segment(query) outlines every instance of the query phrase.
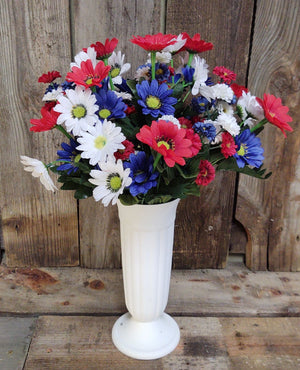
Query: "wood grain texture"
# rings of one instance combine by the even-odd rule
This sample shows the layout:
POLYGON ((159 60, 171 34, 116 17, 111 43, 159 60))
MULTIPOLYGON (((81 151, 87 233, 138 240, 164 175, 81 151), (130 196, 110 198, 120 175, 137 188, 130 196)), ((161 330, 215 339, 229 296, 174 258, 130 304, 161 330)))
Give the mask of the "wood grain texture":
MULTIPOLYGON (((126 0, 121 2, 117 0, 108 0, 96 2, 92 0, 84 1, 71 1, 72 9, 73 50, 75 54, 79 52, 81 48, 86 47, 97 41, 104 42, 106 38, 118 37, 119 41, 116 51, 121 50, 126 56, 126 62, 130 62, 132 66, 127 76, 133 78, 137 66, 144 63, 147 58, 147 54, 143 49, 129 42, 133 35, 142 35, 160 32, 160 0, 126 0)), ((119 224, 116 206, 107 208, 91 199, 80 201, 79 211, 80 227, 80 242, 81 266, 95 268, 117 268, 121 266, 119 224)))
POLYGON ((300 318, 208 318, 174 317, 180 326, 181 336, 179 344, 172 353, 158 360, 146 361, 135 360, 124 355, 115 348, 111 339, 111 329, 117 317, 71 317, 43 316, 38 319, 37 325, 25 365, 25 370, 46 369, 90 369, 161 369, 184 370, 193 368, 202 369, 237 369, 241 370, 252 369, 299 369, 300 363, 300 337, 298 328, 300 324, 300 318))
POLYGON ((299 55, 300 43, 298 35, 300 30, 300 1, 270 1, 266 0, 257 2, 256 14, 248 84, 252 94, 262 97, 264 92, 270 93, 282 98, 283 104, 290 108, 290 114, 295 122, 291 124, 294 130, 285 140, 280 130, 270 125, 263 131, 262 140, 266 156, 265 164, 273 173, 272 177, 266 181, 260 181, 242 175, 239 182, 236 217, 246 229, 248 234, 247 266, 255 270, 262 270, 267 269, 281 271, 300 271, 300 239, 299 235, 300 225, 300 129, 298 124, 300 117, 299 69, 300 63, 299 55))
POLYGON ((68 1, 34 1, 10 1, 2 0, 1 5, 0 37, 1 41, 0 87, 1 157, 1 192, 0 196, 2 211, 3 244, 6 251, 6 260, 8 265, 13 266, 33 265, 37 266, 78 265, 78 232, 76 203, 70 194, 61 192, 56 194, 51 194, 45 190, 38 180, 23 171, 23 167, 20 163, 20 155, 38 158, 47 163, 55 159, 62 137, 57 133, 29 133, 30 118, 39 118, 44 87, 37 83, 38 76, 50 70, 56 69, 65 73, 70 61, 70 47, 68 1))
MULTIPOLYGON (((230 263, 227 269, 201 270, 173 270, 172 274, 167 311, 173 315, 200 316, 300 316, 300 274, 288 272, 277 273, 269 272, 260 272, 254 273, 239 264, 230 263)), ((0 266, 0 314, 19 315, 61 314, 114 315, 126 312, 121 269, 98 270, 78 268, 11 269, 0 266)))
MULTIPOLYGON (((175 268, 223 268, 226 264, 226 260, 229 248, 232 218, 235 183, 236 174, 220 172, 213 183, 206 187, 201 188, 201 198, 190 198, 180 203, 177 217, 173 259, 175 268)), ((214 49, 201 55, 207 60, 211 70, 218 65, 223 65, 237 73, 237 83, 244 84, 246 80, 252 18, 254 1, 250 0, 240 1, 209 1, 194 0, 187 2, 179 0, 171 0, 167 2, 166 23, 166 32, 177 34, 183 31, 187 32, 192 36, 199 32, 204 40, 214 43, 214 49)))

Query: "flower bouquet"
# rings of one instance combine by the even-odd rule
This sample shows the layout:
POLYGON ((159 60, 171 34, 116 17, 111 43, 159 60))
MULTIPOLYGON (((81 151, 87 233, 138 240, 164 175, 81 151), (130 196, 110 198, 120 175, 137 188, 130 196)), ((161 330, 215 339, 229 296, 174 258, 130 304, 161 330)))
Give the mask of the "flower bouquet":
POLYGON ((105 44, 98 42, 79 52, 62 83, 54 82, 62 76, 56 70, 40 76, 38 82, 49 84, 42 99, 45 103, 41 110, 41 118, 31 120, 31 131, 38 132, 59 129, 68 141, 61 144, 62 149, 57 152, 58 158, 47 164, 22 155, 21 160, 27 170, 40 179, 47 189, 54 191, 56 187, 49 175, 49 169, 59 175, 58 182, 62 183, 61 190, 74 190, 75 198, 82 199, 93 195, 96 201, 102 200, 104 205, 115 204, 118 198, 124 204, 157 204, 192 195, 200 195, 201 187, 209 184, 215 178, 215 170, 230 170, 265 179, 271 174, 263 170, 264 150, 258 135, 268 122, 278 127, 284 133, 292 130, 288 123, 293 119, 287 114, 288 108, 282 105, 281 99, 267 94, 261 99, 251 95, 247 88, 234 83, 236 76, 234 72, 222 66, 215 67, 210 77, 207 63, 199 54, 212 49, 214 44, 202 40, 199 34, 190 37, 186 32, 177 36, 160 34, 132 37, 131 42, 148 52, 148 60, 137 68, 134 79, 125 79, 124 75, 130 68, 130 64, 123 61, 125 57, 120 51, 114 52, 118 42, 116 38, 106 40, 105 44), (174 56, 179 53, 179 66, 174 66, 174 56))

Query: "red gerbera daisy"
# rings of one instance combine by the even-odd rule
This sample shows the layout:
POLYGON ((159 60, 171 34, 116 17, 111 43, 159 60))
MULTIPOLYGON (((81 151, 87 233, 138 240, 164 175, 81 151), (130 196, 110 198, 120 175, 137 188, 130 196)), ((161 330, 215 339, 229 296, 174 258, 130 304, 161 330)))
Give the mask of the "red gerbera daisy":
POLYGON ((187 129, 186 132, 186 138, 190 140, 191 140, 192 144, 191 148, 192 152, 192 156, 193 156, 197 155, 199 151, 200 151, 202 147, 202 143, 200 138, 198 134, 195 133, 193 129, 187 129))
POLYGON ((192 38, 185 32, 183 32, 183 39, 187 39, 185 44, 180 51, 184 51, 185 50, 191 53, 198 53, 210 50, 213 48, 213 44, 208 42, 206 42, 200 38, 200 34, 199 33, 195 34, 192 38))
POLYGON ((234 139, 231 134, 227 132, 223 132, 222 134, 222 138, 221 151, 225 158, 229 158, 227 157, 232 156, 236 153, 237 144, 236 146, 234 139))
POLYGON ((199 173, 195 181, 197 185, 201 185, 205 186, 209 184, 210 182, 214 180, 215 176, 215 170, 211 163, 209 161, 205 160, 201 160, 199 166, 199 173))
POLYGON ((50 83, 54 81, 57 78, 61 77, 60 73, 57 71, 49 71, 49 72, 42 75, 38 78, 38 82, 43 83, 50 83))
POLYGON ((246 93, 250 92, 249 91, 245 86, 239 85, 235 83, 232 83, 230 86, 233 91, 235 96, 238 98, 239 98, 242 96, 243 90, 246 93))
POLYGON ((125 146, 125 149, 119 149, 116 153, 115 151, 114 155, 117 161, 119 159, 123 160, 127 160, 132 152, 133 154, 134 152, 134 145, 128 140, 126 140, 121 143, 125 146))
POLYGON ((148 145, 163 156, 167 166, 172 167, 177 163, 181 165, 185 165, 184 157, 189 159, 192 155, 192 149, 191 151, 192 143, 190 139, 186 139, 186 130, 178 128, 175 124, 169 121, 160 120, 158 121, 153 121, 151 126, 144 125, 136 136, 138 140, 148 145))
POLYGON ((289 131, 294 131, 287 122, 291 122, 292 118, 286 113, 290 110, 288 107, 282 105, 282 102, 280 98, 277 98, 273 95, 268 94, 264 94, 264 99, 256 98, 259 104, 263 107, 265 116, 268 121, 276 126, 281 130, 286 138, 286 134, 284 130, 289 131))
POLYGON ((226 83, 230 84, 232 80, 233 81, 236 80, 236 74, 232 71, 228 69, 223 66, 218 66, 213 69, 213 73, 221 78, 226 83))
POLYGON ((39 132, 48 131, 52 129, 56 126, 58 115, 59 117, 60 113, 53 111, 53 107, 49 110, 47 105, 45 103, 45 105, 41 110, 42 118, 40 119, 32 119, 31 118, 30 123, 34 126, 30 127, 30 131, 37 132, 39 132))
POLYGON ((68 72, 66 76, 66 80, 85 87, 97 86, 102 87, 101 81, 108 76, 108 73, 110 69, 110 66, 105 66, 104 61, 99 61, 94 69, 92 62, 89 58, 88 60, 80 62, 82 63, 79 69, 77 66, 72 67, 72 72, 68 72))
POLYGON ((172 45, 176 43, 176 38, 171 34, 167 34, 157 33, 159 34, 151 35, 147 35, 143 37, 141 36, 133 36, 131 40, 130 41, 135 44, 150 52, 153 51, 159 52, 163 50, 166 46, 172 45))
POLYGON ((96 42, 96 43, 91 45, 95 50, 97 54, 96 58, 99 59, 106 59, 111 56, 112 53, 116 47, 118 43, 118 39, 117 38, 113 38, 110 40, 107 38, 105 42, 105 44, 103 44, 100 42, 96 42))

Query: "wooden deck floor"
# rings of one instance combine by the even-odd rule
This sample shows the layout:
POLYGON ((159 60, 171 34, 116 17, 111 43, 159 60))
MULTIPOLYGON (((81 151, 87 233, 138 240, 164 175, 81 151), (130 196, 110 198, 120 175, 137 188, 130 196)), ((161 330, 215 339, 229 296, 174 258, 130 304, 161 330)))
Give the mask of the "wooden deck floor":
POLYGON ((174 317, 181 329, 181 340, 174 352, 164 358, 153 361, 141 361, 130 359, 116 350, 111 339, 111 328, 118 316, 126 311, 123 292, 121 270, 93 270, 77 268, 10 269, 0 265, 0 370, 29 369, 85 369, 232 369, 300 369, 300 273, 291 273, 251 272, 239 263, 230 263, 225 270, 179 270, 172 272, 169 302, 166 311, 174 317))

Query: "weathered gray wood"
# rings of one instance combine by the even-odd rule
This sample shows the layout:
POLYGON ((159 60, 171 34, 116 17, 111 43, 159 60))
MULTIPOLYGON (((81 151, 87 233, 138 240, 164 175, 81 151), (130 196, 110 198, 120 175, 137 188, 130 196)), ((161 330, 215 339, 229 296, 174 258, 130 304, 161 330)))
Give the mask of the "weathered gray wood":
MULTIPOLYGON (((229 248, 235 184, 235 174, 222 172, 217 174, 215 181, 208 186, 201 188, 201 198, 191 197, 180 203, 176 225, 173 265, 177 268, 221 268, 225 267, 229 248)), ((246 81, 247 65, 254 0, 246 0, 233 3, 231 0, 219 1, 190 0, 188 3, 180 0, 171 0, 167 2, 166 23, 166 32, 177 34, 185 30, 192 36, 199 32, 203 39, 214 44, 214 50, 200 54, 208 63, 211 71, 215 66, 223 65, 237 73, 237 82, 244 85, 246 81)))
POLYGON ((115 348, 111 339, 111 329, 117 317, 69 317, 45 316, 39 318, 25 366, 25 370, 48 369, 90 369, 162 369, 183 370, 192 368, 203 369, 284 369, 299 369, 300 363, 300 336, 299 332, 300 318, 199 318, 175 317, 181 329, 181 339, 176 349, 169 355, 161 359, 150 361, 143 361, 135 360, 124 355, 115 348))
POLYGON ((39 181, 24 171, 20 161, 20 155, 37 158, 47 163, 56 159, 56 152, 64 138, 60 133, 34 133, 29 131, 31 118, 40 118, 40 109, 43 104, 42 99, 45 86, 36 81, 42 73, 55 69, 65 73, 68 69, 70 58, 69 15, 69 4, 67 0, 40 1, 32 0, 26 1, 2 0, 0 15, 0 39, 1 43, 0 54, 0 113, 1 131, 0 140, 1 150, 0 173, 0 199, 2 218, 3 246, 6 251, 6 263, 11 266, 33 265, 37 266, 78 265, 78 233, 76 201, 66 192, 51 193, 46 191, 39 181))
MULTIPOLYGON (((230 264, 228 268, 221 270, 174 270, 172 274, 170 291, 167 309, 171 314, 194 316, 257 316, 300 316, 300 273, 270 273, 260 272, 254 273, 238 264, 230 264)), ((126 311, 124 300, 122 277, 120 270, 94 270, 78 268, 11 269, 0 266, 0 314, 47 314, 51 313, 66 314, 119 314, 126 311)))
MULTIPOLYGON (((116 51, 121 50, 126 56, 126 62, 132 63, 132 69, 128 73, 128 77, 134 77, 135 70, 138 65, 144 64, 147 59, 147 52, 130 42, 131 36, 157 33, 160 29, 160 0, 127 0, 123 1, 115 0, 96 1, 90 0, 83 1, 75 0, 71 2, 72 9, 73 51, 76 55, 82 48, 98 41, 105 42, 106 38, 118 37, 119 41, 116 51)), ((99 268, 117 268, 121 267, 119 224, 116 206, 105 208, 100 202, 96 203, 93 199, 80 201, 79 213, 81 253, 81 263, 82 267, 99 268)))
POLYGON ((248 236, 247 265, 254 270, 259 270, 300 271, 300 243, 299 239, 300 221, 300 180, 299 176, 300 160, 299 148, 300 144, 300 130, 298 122, 300 118, 299 67, 300 2, 296 0, 287 1, 281 0, 264 0, 257 3, 248 85, 253 95, 263 97, 264 92, 270 93, 282 98, 283 104, 289 106, 291 115, 295 121, 290 125, 295 129, 285 140, 280 130, 269 125, 262 134, 266 157, 265 166, 273 172, 272 177, 265 182, 244 176, 240 177, 238 193, 236 217, 244 226, 247 230, 248 236))
POLYGON ((35 318, 28 318, 6 317, 0 317, 0 368, 4 370, 22 370, 23 368, 31 340, 36 320, 35 318))

